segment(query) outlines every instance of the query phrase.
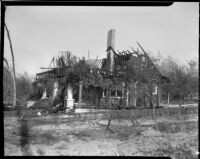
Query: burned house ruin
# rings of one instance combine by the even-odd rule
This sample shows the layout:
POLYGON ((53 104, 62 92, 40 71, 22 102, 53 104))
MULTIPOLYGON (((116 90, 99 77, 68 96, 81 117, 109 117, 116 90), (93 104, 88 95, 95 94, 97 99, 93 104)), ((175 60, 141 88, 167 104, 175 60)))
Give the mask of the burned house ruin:
POLYGON ((33 82, 36 92, 40 89, 42 90, 42 94, 40 98, 44 99, 50 97, 55 101, 57 97, 63 104, 63 109, 71 109, 78 107, 113 109, 130 109, 139 106, 148 107, 159 106, 161 93, 160 85, 170 82, 168 78, 162 76, 148 55, 139 43, 137 43, 140 49, 134 50, 132 47, 130 52, 129 50, 123 51, 116 51, 115 46, 115 30, 108 31, 107 42, 107 58, 101 59, 78 59, 69 52, 66 52, 65 56, 61 56, 57 58, 53 58, 48 68, 42 68, 44 71, 40 73, 36 74, 36 80, 33 82), (51 86, 52 88, 48 94, 48 81, 52 81, 51 86))

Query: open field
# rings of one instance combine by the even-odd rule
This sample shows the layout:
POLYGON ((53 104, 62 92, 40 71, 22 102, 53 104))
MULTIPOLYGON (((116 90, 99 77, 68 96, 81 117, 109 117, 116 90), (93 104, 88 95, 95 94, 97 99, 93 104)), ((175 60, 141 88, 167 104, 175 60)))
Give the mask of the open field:
POLYGON ((16 116, 7 114, 4 118, 4 155, 37 155, 79 155, 83 156, 87 155, 104 156, 170 156, 173 158, 197 158, 198 144, 198 113, 193 114, 182 114, 181 118, 177 118, 177 115, 168 115, 158 116, 153 120, 151 116, 137 118, 139 125, 135 124, 133 125, 131 121, 126 118, 112 119, 109 129, 110 131, 106 130, 106 126, 109 120, 97 116, 92 118, 86 117, 73 117, 61 118, 57 116, 57 118, 41 118, 37 117, 33 118, 25 118, 25 120, 21 120, 16 116))

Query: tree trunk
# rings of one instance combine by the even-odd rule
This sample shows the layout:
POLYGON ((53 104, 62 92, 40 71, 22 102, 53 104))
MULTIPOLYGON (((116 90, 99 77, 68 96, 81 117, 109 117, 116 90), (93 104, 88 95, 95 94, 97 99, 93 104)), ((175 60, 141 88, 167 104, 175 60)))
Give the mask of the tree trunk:
POLYGON ((13 78, 12 75, 9 70, 5 67, 4 66, 3 75, 3 98, 5 101, 9 101, 10 92, 9 94, 10 90, 10 87, 12 91, 11 92, 13 91, 13 85, 12 87, 13 82, 13 78))
POLYGON ((112 134, 113 132, 113 131, 109 129, 110 123, 111 125, 112 118, 112 114, 111 114, 108 121, 106 128, 106 130, 109 130, 112 134))
POLYGON ((16 105, 16 82, 15 69, 15 65, 14 56, 13 49, 10 36, 9 31, 5 23, 5 26, 7 33, 10 45, 11 52, 12 58, 13 72, 13 83, 14 87, 13 91, 14 89, 13 94, 13 109, 16 105))
POLYGON ((108 105, 109 97, 109 90, 107 88, 106 90, 105 103, 105 107, 107 110, 109 103, 108 105))

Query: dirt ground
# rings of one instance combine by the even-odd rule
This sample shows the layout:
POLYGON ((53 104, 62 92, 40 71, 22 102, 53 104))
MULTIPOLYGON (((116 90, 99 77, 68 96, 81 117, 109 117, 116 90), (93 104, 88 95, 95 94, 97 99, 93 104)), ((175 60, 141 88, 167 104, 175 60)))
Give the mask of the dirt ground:
POLYGON ((4 156, 15 156, 28 155, 39 156, 37 155, 48 156, 60 155, 69 156, 126 156, 170 156, 173 158, 197 158, 198 144, 198 115, 192 115, 188 115, 181 119, 182 123, 177 123, 178 121, 177 117, 160 117, 155 120, 148 118, 138 119, 139 127, 137 124, 133 125, 129 120, 116 119, 111 121, 110 131, 106 130, 107 120, 98 119, 94 120, 79 120, 60 122, 56 121, 51 123, 34 121, 19 121, 17 117, 13 116, 8 116, 4 118, 4 156))

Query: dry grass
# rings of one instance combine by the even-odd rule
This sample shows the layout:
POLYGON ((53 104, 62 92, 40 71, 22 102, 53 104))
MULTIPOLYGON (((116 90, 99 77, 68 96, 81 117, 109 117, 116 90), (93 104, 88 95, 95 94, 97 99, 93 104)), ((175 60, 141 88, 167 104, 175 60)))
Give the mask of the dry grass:
MULTIPOLYGON (((192 118, 197 118, 194 115, 184 118, 182 125, 178 124, 170 124, 173 122, 181 122, 171 116, 159 118, 155 120, 149 118, 138 120, 140 125, 131 125, 131 121, 126 119, 113 119, 110 125, 110 129, 115 133, 110 133, 106 128, 107 120, 86 120, 79 121, 77 120, 68 122, 64 121, 58 121, 56 120, 48 123, 36 121, 33 122, 27 121, 28 128, 25 125, 25 130, 27 129, 28 133, 27 138, 29 142, 29 155, 43 156, 50 155, 98 155, 102 156, 107 155, 116 155, 121 156, 125 155, 154 156, 170 156, 175 159, 184 158, 197 158, 194 153, 198 147, 198 136, 197 131, 198 129, 197 122, 186 122, 192 118)), ((20 129, 20 124, 16 122, 12 123, 9 118, 4 118, 5 137, 4 135, 5 143, 5 155, 24 155, 19 148, 20 139, 20 135, 24 131, 20 129), (17 132, 14 135, 13 132, 17 132)), ((22 125, 21 124, 23 130, 23 123, 22 125)))
POLYGON ((164 143, 160 143, 158 148, 156 150, 154 154, 156 156, 169 156, 175 159, 197 159, 198 157, 192 150, 190 146, 190 143, 185 143, 177 145, 170 144, 170 142, 162 142, 164 143))
POLYGON ((162 134, 166 134, 166 140, 162 142, 158 142, 158 147, 155 152, 154 155, 159 156, 169 156, 173 158, 174 159, 196 159, 199 157, 195 154, 194 149, 198 150, 197 149, 198 145, 197 140, 197 136, 198 124, 195 117, 193 121, 190 121, 189 120, 191 116, 189 115, 185 115, 180 112, 175 116, 177 116, 176 120, 172 122, 161 121, 157 122, 155 120, 155 126, 154 124, 153 129, 162 133, 162 134), (183 137, 181 142, 177 140, 177 134, 180 134, 179 138, 185 135, 187 136, 184 140, 183 137), (191 133, 196 135, 194 136, 187 135, 191 133))

